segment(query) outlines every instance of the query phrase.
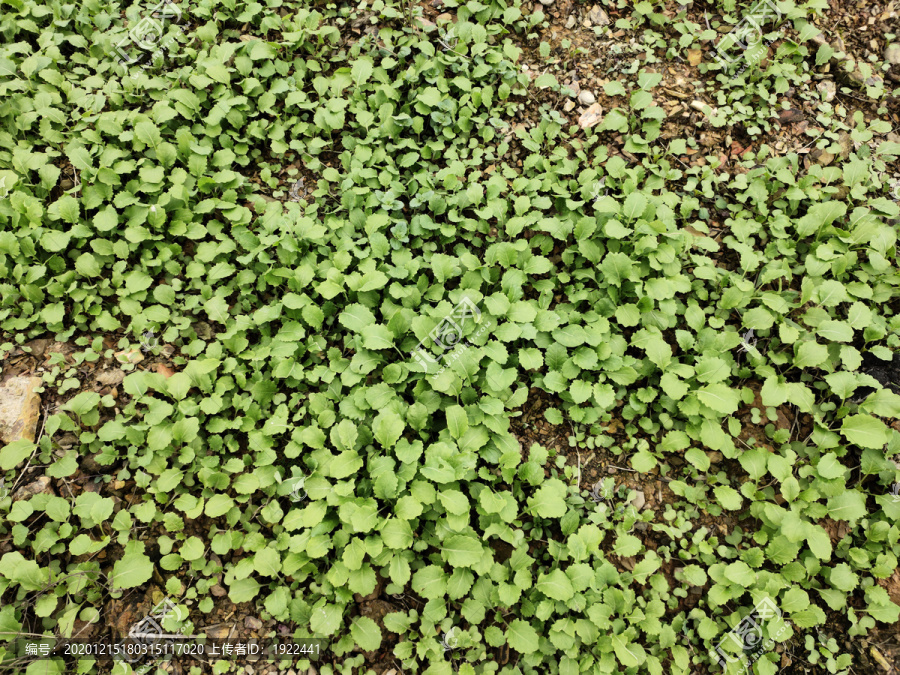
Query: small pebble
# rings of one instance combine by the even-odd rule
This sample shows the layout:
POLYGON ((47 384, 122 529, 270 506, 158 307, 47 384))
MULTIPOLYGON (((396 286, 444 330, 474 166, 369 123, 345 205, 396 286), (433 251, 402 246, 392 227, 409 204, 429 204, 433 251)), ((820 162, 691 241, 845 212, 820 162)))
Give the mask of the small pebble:
POLYGON ((830 80, 823 80, 817 84, 817 90, 825 95, 825 101, 829 102, 833 101, 836 95, 836 86, 834 82, 830 80))
POLYGON ((645 505, 646 501, 644 492, 640 490, 637 490, 635 496, 632 500, 631 503, 638 511, 645 505))
POLYGON ((590 11, 588 15, 588 20, 596 25, 609 25, 610 20, 606 12, 598 6, 594 6, 590 11))
POLYGON ((900 65, 900 43, 894 43, 887 46, 884 53, 884 58, 886 62, 895 65, 900 65))
POLYGON ((586 90, 582 90, 578 97, 579 102, 584 105, 590 105, 596 102, 596 98, 592 92, 586 90))

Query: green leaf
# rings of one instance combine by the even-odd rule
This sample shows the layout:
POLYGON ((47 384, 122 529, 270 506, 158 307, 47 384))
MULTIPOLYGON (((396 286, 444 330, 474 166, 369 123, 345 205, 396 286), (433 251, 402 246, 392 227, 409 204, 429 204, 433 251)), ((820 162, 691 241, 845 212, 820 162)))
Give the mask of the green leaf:
POLYGON ((454 567, 471 567, 479 562, 483 553, 483 549, 481 545, 477 540, 470 536, 464 535, 454 535, 449 537, 442 543, 441 550, 446 556, 448 563, 454 567))
POLYGON ((565 499, 567 491, 566 485, 560 479, 552 478, 545 481, 541 487, 536 491, 534 496, 528 499, 528 506, 531 512, 543 518, 561 518, 566 512, 566 506, 565 499))
POLYGON ((340 315, 338 320, 343 326, 349 330, 359 333, 366 327, 375 323, 375 316, 369 309, 359 304, 352 304, 347 306, 340 315))
POLYGON ((617 555, 624 557, 630 557, 636 555, 641 550, 642 546, 641 540, 631 534, 623 533, 617 537, 613 547, 613 552, 617 555))
POLYGON ((24 590, 29 591, 43 590, 47 584, 49 576, 49 570, 41 568, 35 561, 26 559, 20 552, 6 552, 0 560, 0 576, 4 577, 10 581, 19 584, 24 590))
POLYGON ((521 654, 529 654, 537 651, 539 644, 539 637, 537 633, 531 625, 522 619, 515 619, 509 623, 506 635, 509 646, 521 654))
POLYGON ((846 417, 843 421, 841 431, 848 441, 864 448, 880 449, 890 440, 890 433, 888 427, 881 421, 869 415, 863 414, 857 414, 846 417))
POLYGON ((406 424, 402 417, 393 412, 387 411, 379 414, 375 419, 372 426, 372 430, 376 439, 382 446, 389 449, 394 447, 404 431, 406 424))
POLYGON ((7 471, 14 468, 33 453, 35 449, 35 444, 25 439, 20 439, 4 446, 0 451, 0 469, 7 471))
POLYGON ((719 413, 726 415, 730 415, 737 411, 740 404, 740 397, 738 392, 723 384, 712 384, 699 389, 697 394, 699 399, 703 404, 719 413))
POLYGON ((641 645, 626 640, 620 635, 613 635, 612 640, 613 648, 617 658, 626 668, 634 668, 639 666, 645 662, 647 658, 646 653, 641 645))
POLYGON ((725 578, 733 583, 738 584, 747 588, 752 586, 756 580, 756 574, 744 561, 736 561, 725 566, 724 573, 725 578))
POLYGON ((371 652, 376 650, 381 646, 382 638, 381 630, 372 618, 362 616, 353 620, 350 629, 351 636, 359 647, 364 651, 371 652))
POLYGON ((743 498, 736 490, 728 486, 715 486, 714 491, 717 500, 725 509, 732 510, 740 510, 743 504, 743 498))
POLYGON ((636 220, 645 210, 648 202, 647 198, 639 192, 633 192, 626 198, 623 210, 623 215, 630 220, 636 220))
POLYGON ((157 126, 151 122, 147 121, 143 121, 135 125, 134 130, 134 134, 137 139, 146 145, 155 148, 161 143, 161 137, 160 132, 157 126))
POLYGON ((151 578, 153 571, 153 564, 147 555, 137 552, 126 553, 114 564, 110 582, 113 588, 118 589, 132 588, 143 585, 151 578))
POLYGON ((865 516, 868 513, 865 505, 865 497, 860 491, 850 489, 842 492, 838 495, 830 498, 827 503, 828 516, 835 520, 842 520, 854 522, 865 516))
POLYGON ((547 596, 553 599, 565 602, 571 599, 574 595, 575 591, 570 580, 562 570, 557 569, 547 574, 541 574, 536 585, 537 590, 543 593, 547 596))
POLYGON ((622 282, 630 276, 634 263, 625 253, 608 253, 600 266, 600 270, 607 282, 617 286, 621 286, 622 282))
POLYGON ((362 330, 363 341, 363 345, 366 349, 383 350, 392 348, 394 338, 393 334, 385 325, 378 324, 364 326, 362 330))
POLYGON ((267 577, 277 577, 281 574, 282 564, 280 553, 270 546, 256 552, 254 559, 254 568, 260 574, 267 577))
POLYGON ((230 586, 228 595, 229 599, 232 603, 237 604, 250 601, 256 597, 261 586, 257 580, 251 577, 243 579, 235 580, 230 586))
POLYGON ((334 634, 341 627, 343 611, 341 606, 333 604, 323 604, 323 607, 318 607, 313 609, 310 615, 310 627, 315 634, 329 636, 334 634))
POLYGON ((88 253, 84 253, 76 259, 75 264, 76 271, 83 276, 88 277, 93 277, 100 276, 101 272, 101 268, 94 255, 88 253))
POLYGON ((449 406, 446 413, 448 428, 452 437, 457 440, 461 438, 464 433, 468 430, 469 426, 467 415, 464 409, 460 405, 449 406))

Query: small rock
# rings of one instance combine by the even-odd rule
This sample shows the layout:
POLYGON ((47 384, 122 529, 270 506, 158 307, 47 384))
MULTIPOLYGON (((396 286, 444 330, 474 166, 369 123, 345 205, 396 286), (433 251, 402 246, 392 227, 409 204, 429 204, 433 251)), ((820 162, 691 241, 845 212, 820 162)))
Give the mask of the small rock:
POLYGON ((645 505, 646 501, 644 492, 640 490, 637 490, 634 498, 630 502, 635 508, 635 509, 639 510, 645 505))
POLYGON ((37 357, 42 357, 46 351, 47 347, 51 344, 52 340, 48 339, 36 339, 25 344, 32 349, 32 354, 37 357))
POLYGON ((587 105, 589 106, 595 103, 596 99, 593 93, 586 90, 582 90, 578 97, 579 102, 583 105, 587 105))
POLYGON ((811 38, 811 41, 820 46, 828 45, 827 39, 823 33, 819 33, 811 38))
POLYGON ((687 51, 688 61, 691 66, 697 66, 701 63, 702 57, 702 50, 696 49, 688 49, 687 51))
POLYGON ((39 494, 55 494, 51 486, 50 487, 51 479, 47 476, 42 476, 33 482, 18 489, 13 495, 13 501, 17 501, 25 499, 29 499, 33 496, 39 494))
POLYGON ((244 674, 247 675, 253 675, 255 674, 255 670, 250 664, 244 666, 244 674))
POLYGON ((254 631, 258 631, 262 629, 263 624, 258 618, 250 616, 246 616, 244 623, 247 628, 254 631))
POLYGON ((310 666, 307 672, 307 675, 317 675, 317 671, 315 667, 314 666, 310 666))
POLYGON ((37 424, 40 415, 40 395, 33 390, 42 385, 41 378, 24 376, 10 378, 0 389, 0 440, 9 443, 23 439, 34 443, 37 424))
POLYGON ((227 590, 219 584, 216 584, 209 588, 213 596, 218 597, 223 597, 227 594, 227 590))
POLYGON ((441 24, 443 22, 451 22, 453 19, 453 15, 449 13, 442 13, 436 17, 437 24, 441 24))
POLYGON ((708 114, 711 118, 716 116, 717 109, 707 104, 701 100, 695 100, 691 102, 690 106, 697 111, 706 113, 707 108, 710 112, 708 114))
POLYGON ((715 451, 711 451, 707 453, 710 462, 714 464, 723 461, 723 456, 721 452, 715 451))
POLYGON ((145 357, 139 349, 132 349, 118 352, 115 354, 115 358, 121 363, 126 364, 135 364, 143 361, 145 357))
POLYGON ((805 118, 804 114, 800 110, 794 109, 788 109, 779 111, 779 119, 782 124, 790 124, 798 122, 805 118))
POLYGON ((825 100, 827 102, 833 101, 836 95, 836 86, 834 82, 830 80, 823 80, 817 84, 817 90, 824 94, 825 100))
POLYGON ((578 121, 580 128, 585 129, 593 127, 600 123, 602 119, 602 106, 598 103, 594 103, 581 115, 578 121))
POLYGON ((95 455, 90 455, 79 458, 79 465, 82 471, 86 474, 92 475, 101 473, 104 471, 105 467, 97 462, 95 458, 99 456, 99 454, 95 455))
POLYGON ((606 12, 598 6, 594 6, 588 13, 588 20, 595 25, 609 25, 610 20, 606 12))
POLYGON ((231 631, 231 627, 227 625, 221 625, 209 628, 206 632, 208 637, 216 639, 225 639, 230 635, 231 631))
POLYGON ((885 61, 893 65, 900 65, 900 43, 892 43, 886 47, 884 54, 885 61))
POLYGON ((565 28, 570 30, 575 27, 576 20, 574 15, 570 14, 566 22, 565 27, 565 28))
POLYGON ((575 102, 571 100, 567 100, 563 105, 563 108, 565 112, 571 112, 576 106, 575 102))
POLYGON ((549 6, 553 4, 554 0, 539 0, 541 4, 545 6, 549 6))

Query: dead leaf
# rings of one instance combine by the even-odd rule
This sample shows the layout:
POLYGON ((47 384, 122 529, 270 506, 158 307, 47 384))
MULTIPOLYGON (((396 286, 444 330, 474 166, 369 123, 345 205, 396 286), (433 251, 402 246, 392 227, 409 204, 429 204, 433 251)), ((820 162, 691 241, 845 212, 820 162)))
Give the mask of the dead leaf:
POLYGON ((101 384, 107 386, 114 386, 119 384, 124 380, 125 374, 121 369, 114 369, 110 370, 105 370, 101 371, 95 375, 95 380, 101 384))
POLYGON ((162 375, 167 379, 176 373, 176 372, 164 364, 161 363, 156 365, 156 372, 162 375))

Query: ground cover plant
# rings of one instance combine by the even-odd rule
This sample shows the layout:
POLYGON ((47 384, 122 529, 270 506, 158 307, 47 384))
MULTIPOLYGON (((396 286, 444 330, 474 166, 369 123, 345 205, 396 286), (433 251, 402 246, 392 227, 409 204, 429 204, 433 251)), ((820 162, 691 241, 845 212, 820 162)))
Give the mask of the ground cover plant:
POLYGON ((27 376, 39 401, 32 436, 3 432, 0 468, 0 670, 28 673, 428 673, 884 673, 900 666, 900 420, 900 163, 900 14, 890 3, 874 4, 852 21, 827 2, 603 2, 488 0, 309 2, 206 0, 151 4, 9 0, 0 7, 0 387, 27 376), (124 639, 151 614, 167 634, 321 639, 322 653, 252 664, 233 658, 125 661, 22 654, 24 638, 124 639))

